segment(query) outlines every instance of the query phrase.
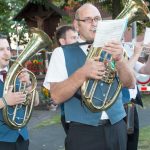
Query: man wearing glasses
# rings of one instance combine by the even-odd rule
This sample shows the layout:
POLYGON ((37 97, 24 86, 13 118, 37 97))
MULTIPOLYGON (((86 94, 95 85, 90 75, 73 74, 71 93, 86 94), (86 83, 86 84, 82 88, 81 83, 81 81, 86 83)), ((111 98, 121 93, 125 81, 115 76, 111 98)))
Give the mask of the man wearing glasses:
MULTIPOLYGON (((52 55, 49 68, 50 75, 46 82, 50 84, 49 85, 52 99, 58 104, 64 103, 65 116, 66 121, 70 121, 69 129, 65 142, 65 149, 68 150, 126 150, 127 135, 125 122, 123 120, 126 114, 122 102, 122 97, 123 96, 119 95, 117 101, 107 110, 102 112, 94 113, 87 108, 82 101, 81 97, 79 93, 77 93, 84 82, 88 79, 94 79, 101 80, 103 75, 105 74, 105 66, 103 62, 99 62, 99 58, 96 57, 90 60, 86 60, 87 50, 89 44, 82 44, 80 43, 90 42, 94 40, 97 23, 101 18, 100 12, 96 7, 89 3, 86 3, 77 10, 75 14, 75 18, 73 23, 75 28, 79 34, 79 38, 78 43, 62 47, 62 49, 55 49, 52 55), (57 60, 57 64, 53 62, 57 60)), ((127 66, 123 56, 123 49, 120 43, 115 41, 106 44, 104 48, 107 51, 111 54, 114 60, 116 60, 116 65, 119 78, 124 86, 130 88, 134 87, 135 79, 132 70, 127 66)), ((100 95, 105 94, 100 91, 100 95)))

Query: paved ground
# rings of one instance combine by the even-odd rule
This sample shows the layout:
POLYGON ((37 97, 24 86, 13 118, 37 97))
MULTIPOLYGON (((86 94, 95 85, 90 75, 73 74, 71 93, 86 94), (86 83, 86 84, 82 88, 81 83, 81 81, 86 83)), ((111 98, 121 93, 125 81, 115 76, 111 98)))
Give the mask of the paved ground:
POLYGON ((55 111, 41 110, 43 111, 38 110, 34 110, 32 116, 31 120, 29 121, 28 126, 30 137, 30 145, 29 150, 63 150, 64 144, 65 133, 64 132, 62 127, 60 123, 54 124, 52 125, 48 125, 44 127, 37 127, 45 120, 49 120, 53 118, 53 117, 58 115, 59 114, 59 110, 55 111))
MULTIPOLYGON (((36 126, 44 120, 48 120, 59 114, 59 110, 55 111, 49 111, 45 110, 40 111, 38 110, 34 110, 32 116, 32 117, 28 125, 28 127, 30 135, 30 149, 28 150, 64 150, 64 142, 65 134, 62 127, 61 127, 60 123, 43 127, 38 127, 36 126)), ((144 109, 138 108, 140 124, 140 128, 150 125, 150 121, 149 117, 150 113, 150 109, 148 108, 142 108, 144 109)))
POLYGON ((145 107, 143 108, 139 108, 138 110, 139 120, 140 128, 147 127, 145 126, 150 126, 150 109, 148 106, 147 108, 145 107))

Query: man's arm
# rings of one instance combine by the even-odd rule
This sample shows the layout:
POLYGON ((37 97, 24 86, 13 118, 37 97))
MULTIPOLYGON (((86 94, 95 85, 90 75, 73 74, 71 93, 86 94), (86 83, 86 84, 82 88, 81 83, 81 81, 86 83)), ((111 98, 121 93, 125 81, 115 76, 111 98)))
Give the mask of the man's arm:
POLYGON ((134 72, 132 68, 128 66, 128 60, 125 59, 123 55, 124 51, 124 50, 121 44, 119 43, 121 42, 113 41, 109 43, 108 43, 104 46, 104 50, 112 55, 113 58, 116 62, 116 67, 120 81, 121 81, 124 87, 130 88, 134 88, 135 82, 136 82, 134 72))
POLYGON ((133 68, 134 68, 135 65, 139 58, 141 54, 142 48, 142 42, 137 42, 135 45, 134 49, 134 53, 133 54, 130 58, 128 62, 130 67, 133 68))
POLYGON ((147 74, 150 75, 150 56, 149 56, 147 61, 146 64, 143 65, 139 71, 139 73, 143 74, 147 74))
POLYGON ((73 96, 76 92, 81 86, 85 80, 85 79, 82 69, 77 70, 72 76, 71 76, 67 79, 61 82, 54 83, 50 83, 50 89, 51 97, 54 101, 57 104, 61 103, 73 96))
POLYGON ((94 59, 86 61, 86 63, 73 74, 67 79, 61 82, 55 83, 51 83, 50 86, 51 97, 54 101, 57 104, 61 103, 67 100, 73 96, 86 80, 91 79, 96 79, 100 80, 104 74, 105 69, 104 64, 98 61, 99 60, 98 58, 94 58, 94 59))
POLYGON ((129 68, 128 61, 129 60, 125 60, 123 57, 123 60, 119 61, 117 61, 116 66, 119 78, 122 83, 124 87, 130 88, 134 88, 135 86, 136 81, 134 72, 132 68, 130 66, 129 68))
MULTIPOLYGON (((133 68, 135 64, 138 60, 138 58, 139 58, 142 51, 143 46, 142 42, 138 42, 135 44, 134 53, 131 57, 129 61, 130 66, 133 68)), ((149 74, 150 76, 150 57, 149 55, 148 60, 145 65, 144 63, 143 65, 139 71, 139 73, 144 74, 149 74)), ((149 45, 146 46, 149 47, 149 45)))

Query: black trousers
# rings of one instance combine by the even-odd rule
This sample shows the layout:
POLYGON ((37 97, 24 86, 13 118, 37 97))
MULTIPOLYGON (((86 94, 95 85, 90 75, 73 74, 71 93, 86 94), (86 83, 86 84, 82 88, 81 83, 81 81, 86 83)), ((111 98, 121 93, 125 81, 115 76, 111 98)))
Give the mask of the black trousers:
POLYGON ((110 122, 103 125, 96 126, 98 127, 83 124, 74 122, 71 122, 69 128, 67 136, 65 142, 65 150, 126 150, 127 139, 127 135, 126 124, 123 119, 117 123, 113 125, 110 124, 110 122))
POLYGON ((132 134, 128 134, 127 146, 127 150, 137 150, 138 149, 138 145, 139 133, 139 120, 137 110, 135 106, 134 113, 134 133, 132 134))
POLYGON ((19 136, 16 142, 4 142, 0 141, 0 150, 28 150, 29 144, 29 140, 25 141, 24 140, 22 137, 23 136, 19 136))
POLYGON ((61 115, 61 122, 64 130, 66 134, 67 134, 67 133, 69 129, 69 122, 68 124, 65 120, 65 115, 61 115))

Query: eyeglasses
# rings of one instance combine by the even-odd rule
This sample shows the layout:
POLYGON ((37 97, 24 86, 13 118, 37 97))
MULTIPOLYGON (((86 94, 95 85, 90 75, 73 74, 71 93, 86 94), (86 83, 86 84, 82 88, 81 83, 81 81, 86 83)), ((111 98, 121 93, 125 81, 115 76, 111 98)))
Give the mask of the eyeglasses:
POLYGON ((87 23, 93 23, 93 21, 97 22, 101 20, 101 17, 99 16, 94 17, 96 18, 92 18, 88 17, 84 19, 78 19, 76 18, 77 21, 81 21, 87 23))

